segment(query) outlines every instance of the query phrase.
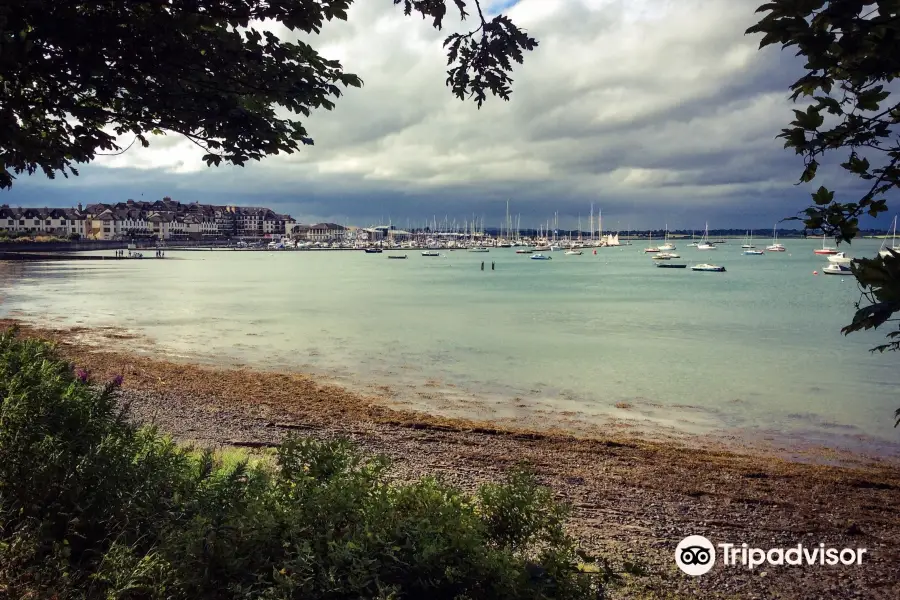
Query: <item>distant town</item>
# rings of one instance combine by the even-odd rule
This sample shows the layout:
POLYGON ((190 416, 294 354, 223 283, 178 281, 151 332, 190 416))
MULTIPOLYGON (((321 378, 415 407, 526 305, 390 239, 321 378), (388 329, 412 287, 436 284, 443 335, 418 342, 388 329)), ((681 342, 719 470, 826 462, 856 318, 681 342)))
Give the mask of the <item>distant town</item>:
MULTIPOLYGON (((495 245, 557 240, 589 242, 593 245, 615 244, 619 240, 669 237, 675 239, 700 235, 703 231, 671 230, 604 232, 601 225, 595 228, 592 218, 591 231, 565 230, 550 226, 533 229, 514 227, 508 217, 506 227, 486 228, 483 221, 461 222, 445 220, 403 229, 392 224, 367 227, 344 226, 336 223, 301 224, 290 216, 265 207, 249 207, 193 203, 185 204, 165 197, 155 201, 126 201, 113 204, 97 203, 69 208, 14 208, 7 205, 0 206, 0 239, 46 237, 114 241, 137 240, 168 241, 211 240, 280 241, 357 245, 383 242, 392 243, 414 242, 439 245, 495 245)), ((745 236, 747 229, 710 229, 707 235, 719 238, 745 236)), ((803 230, 778 230, 779 237, 805 237, 803 230)), ((883 231, 865 230, 862 235, 879 235, 883 231)))

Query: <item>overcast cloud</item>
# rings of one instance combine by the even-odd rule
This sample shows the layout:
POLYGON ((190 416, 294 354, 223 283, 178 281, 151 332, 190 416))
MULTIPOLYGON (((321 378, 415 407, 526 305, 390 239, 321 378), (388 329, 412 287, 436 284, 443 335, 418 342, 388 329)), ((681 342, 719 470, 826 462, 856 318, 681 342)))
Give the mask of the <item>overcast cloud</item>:
MULTIPOLYGON (((175 135, 153 139, 149 149, 134 148, 121 156, 101 158, 74 179, 19 178, 10 192, 0 192, 0 203, 40 206, 169 196, 182 201, 269 205, 307 222, 326 220, 363 224, 390 219, 401 225, 447 215, 457 220, 485 215, 488 226, 499 225, 508 198, 513 214, 522 214, 522 225, 534 226, 559 213, 561 226, 573 225, 579 213, 586 228, 591 203, 602 210, 607 228, 669 228, 716 227, 766 227, 806 206, 809 188, 795 186, 802 164, 774 138, 791 117, 788 87, 803 66, 790 52, 757 51, 759 37, 742 35, 759 17, 753 13, 762 0, 531 0, 493 2, 541 43, 516 71, 512 102, 492 98, 482 109, 456 100, 444 86, 446 60, 440 43, 450 30, 465 27, 451 17, 442 33, 420 19, 404 17, 391 0, 358 0, 347 23, 333 23, 312 43, 364 79, 365 87, 348 91, 334 111, 315 114, 306 125, 316 144, 296 155, 272 157, 244 168, 205 168, 199 149, 175 135)), ((852 192, 854 183, 833 169, 824 170, 816 182, 852 192)))

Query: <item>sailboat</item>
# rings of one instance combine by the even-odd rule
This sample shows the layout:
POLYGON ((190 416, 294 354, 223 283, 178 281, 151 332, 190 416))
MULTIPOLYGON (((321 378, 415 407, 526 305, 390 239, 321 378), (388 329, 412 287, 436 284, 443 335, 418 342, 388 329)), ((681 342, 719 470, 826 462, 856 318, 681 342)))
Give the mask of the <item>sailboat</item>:
POLYGON ((661 250, 657 247, 653 247, 652 244, 652 232, 650 232, 649 236, 649 240, 650 246, 644 249, 644 253, 657 253, 661 250))
POLYGON ((697 247, 698 250, 715 250, 716 246, 712 244, 709 240, 708 235, 708 223, 706 223, 705 229, 703 237, 697 247))
POLYGON ((667 225, 666 223, 665 232, 665 237, 664 244, 658 247, 659 250, 663 252, 670 252, 676 249, 675 245, 668 241, 668 234, 667 225))
POLYGON ((879 257, 886 258, 891 256, 891 249, 896 253, 900 253, 900 246, 897 245, 896 236, 897 220, 898 220, 896 215, 893 221, 892 243, 891 247, 886 249, 885 246, 887 239, 886 237, 879 252, 879 257))
POLYGON ((827 235, 823 234, 823 244, 821 249, 814 249, 814 253, 818 255, 832 255, 837 253, 837 249, 833 247, 826 246, 826 236, 827 235))
POLYGON ((744 255, 762 255, 765 253, 760 250, 756 250, 752 243, 752 229, 749 234, 748 244, 742 247, 747 248, 743 252, 744 255))
POLYGON ((748 230, 747 237, 745 237, 745 243, 740 247, 743 249, 753 249, 754 247, 752 244, 752 230, 748 230))
POLYGON ((773 243, 766 247, 766 251, 773 252, 785 252, 786 248, 781 244, 777 242, 777 222, 773 229, 773 243))
POLYGON ((692 234, 691 243, 688 244, 689 247, 697 247, 698 244, 697 243, 695 240, 695 233, 692 229, 692 234))

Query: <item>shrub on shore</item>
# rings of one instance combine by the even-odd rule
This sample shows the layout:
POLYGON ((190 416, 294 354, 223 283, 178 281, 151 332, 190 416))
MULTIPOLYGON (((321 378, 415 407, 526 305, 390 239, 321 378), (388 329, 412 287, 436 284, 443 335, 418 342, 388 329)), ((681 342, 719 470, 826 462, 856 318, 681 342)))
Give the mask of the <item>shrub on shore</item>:
POLYGON ((564 531, 565 510, 524 470, 515 471, 505 483, 486 486, 472 496, 430 478, 403 485, 387 482, 385 458, 361 455, 346 441, 321 442, 291 437, 277 449, 274 461, 223 460, 212 452, 182 447, 151 429, 129 424, 114 395, 120 380, 99 386, 90 381, 90 375, 58 359, 50 343, 18 338, 12 330, 0 335, 0 596, 13 598, 158 599, 428 598, 434 600, 493 598, 591 598, 602 592, 596 579, 579 571, 575 543, 564 531))

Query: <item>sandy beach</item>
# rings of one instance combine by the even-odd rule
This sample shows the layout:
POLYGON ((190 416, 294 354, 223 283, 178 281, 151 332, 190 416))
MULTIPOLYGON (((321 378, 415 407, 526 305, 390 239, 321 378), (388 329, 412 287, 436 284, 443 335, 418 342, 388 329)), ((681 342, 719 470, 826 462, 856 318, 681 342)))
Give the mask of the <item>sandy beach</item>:
MULTIPOLYGON (((825 451, 805 462, 784 460, 784 449, 716 445, 704 439, 639 439, 615 428, 579 438, 559 430, 541 430, 438 417, 394 407, 383 397, 359 393, 305 374, 203 366, 168 360, 148 349, 138 354, 115 344, 101 347, 84 339, 84 329, 42 329, 22 325, 20 334, 56 340, 64 357, 102 381, 123 374, 122 400, 136 421, 155 425, 181 441, 264 449, 291 432, 322 438, 346 436, 368 451, 386 454, 394 460, 392 475, 400 480, 429 474, 468 488, 498 477, 506 468, 523 460, 531 464, 546 484, 573 506, 572 527, 588 551, 606 557, 613 569, 622 572, 626 563, 637 564, 610 595, 627 598, 900 598, 896 564, 900 558, 900 473, 894 460, 829 456, 825 451), (762 548, 809 546, 868 549, 861 566, 767 566, 754 569, 718 566, 704 576, 692 578, 678 571, 672 556, 680 539, 697 534, 715 541, 762 548), (840 458, 843 465, 823 464, 840 458)), ((109 339, 125 339, 128 335, 109 332, 109 339)), ((15 322, 0 321, 4 329, 15 322)))

